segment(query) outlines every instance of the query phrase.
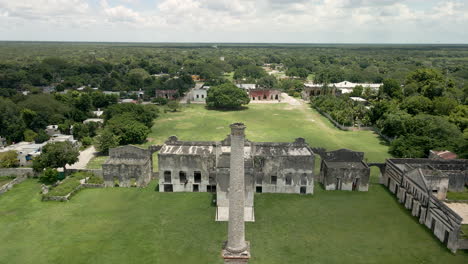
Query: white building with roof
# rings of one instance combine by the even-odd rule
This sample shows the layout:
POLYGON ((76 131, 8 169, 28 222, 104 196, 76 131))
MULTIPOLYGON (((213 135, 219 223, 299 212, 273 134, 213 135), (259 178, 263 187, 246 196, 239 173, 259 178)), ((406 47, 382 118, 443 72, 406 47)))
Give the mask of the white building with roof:
POLYGON ((202 85, 203 86, 197 86, 193 89, 192 89, 190 98, 192 102, 197 102, 204 103, 206 102, 207 92, 210 88, 210 86, 206 86, 202 85))

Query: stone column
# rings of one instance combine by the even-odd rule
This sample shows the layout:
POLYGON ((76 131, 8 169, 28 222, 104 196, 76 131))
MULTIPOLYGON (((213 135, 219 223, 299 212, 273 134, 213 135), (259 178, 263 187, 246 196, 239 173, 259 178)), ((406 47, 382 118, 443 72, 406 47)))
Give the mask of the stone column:
POLYGON ((222 253, 225 263, 246 263, 250 257, 248 242, 245 241, 245 224, 244 219, 245 193, 244 158, 244 135, 245 126, 241 123, 235 123, 230 126, 231 130, 231 143, 230 166, 230 179, 228 192, 229 204, 228 240, 222 253))

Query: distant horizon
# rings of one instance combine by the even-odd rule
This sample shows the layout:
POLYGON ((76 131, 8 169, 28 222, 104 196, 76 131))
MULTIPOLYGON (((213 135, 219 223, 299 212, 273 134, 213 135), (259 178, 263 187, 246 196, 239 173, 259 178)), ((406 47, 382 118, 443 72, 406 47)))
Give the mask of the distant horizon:
POLYGON ((468 42, 459 43, 455 42, 446 42, 448 43, 440 42, 419 42, 421 43, 413 42, 347 42, 228 42, 206 41, 105 41, 83 40, 0 40, 0 42, 18 42, 41 43, 110 43, 124 44, 128 43, 149 44, 270 44, 293 45, 468 45, 468 42))

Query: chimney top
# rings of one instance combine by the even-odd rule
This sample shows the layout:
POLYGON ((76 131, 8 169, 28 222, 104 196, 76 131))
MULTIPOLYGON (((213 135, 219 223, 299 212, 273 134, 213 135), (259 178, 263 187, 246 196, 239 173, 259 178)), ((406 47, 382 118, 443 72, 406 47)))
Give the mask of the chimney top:
POLYGON ((244 131, 246 127, 243 123, 234 123, 230 125, 231 131, 231 135, 244 135, 244 131))

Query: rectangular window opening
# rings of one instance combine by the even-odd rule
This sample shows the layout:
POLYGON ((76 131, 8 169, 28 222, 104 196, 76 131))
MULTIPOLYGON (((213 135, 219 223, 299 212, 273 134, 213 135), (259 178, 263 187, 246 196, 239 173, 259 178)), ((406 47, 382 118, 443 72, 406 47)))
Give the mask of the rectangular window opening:
POLYGON ((256 186, 256 193, 262 193, 262 186, 256 186))
POLYGON ((193 187, 193 192, 199 192, 199 185, 198 184, 194 184, 193 187))
POLYGON ((271 184, 276 185, 277 183, 277 176, 271 176, 271 184))
POLYGON ((194 171, 194 182, 197 183, 201 183, 201 172, 199 171, 194 171))

